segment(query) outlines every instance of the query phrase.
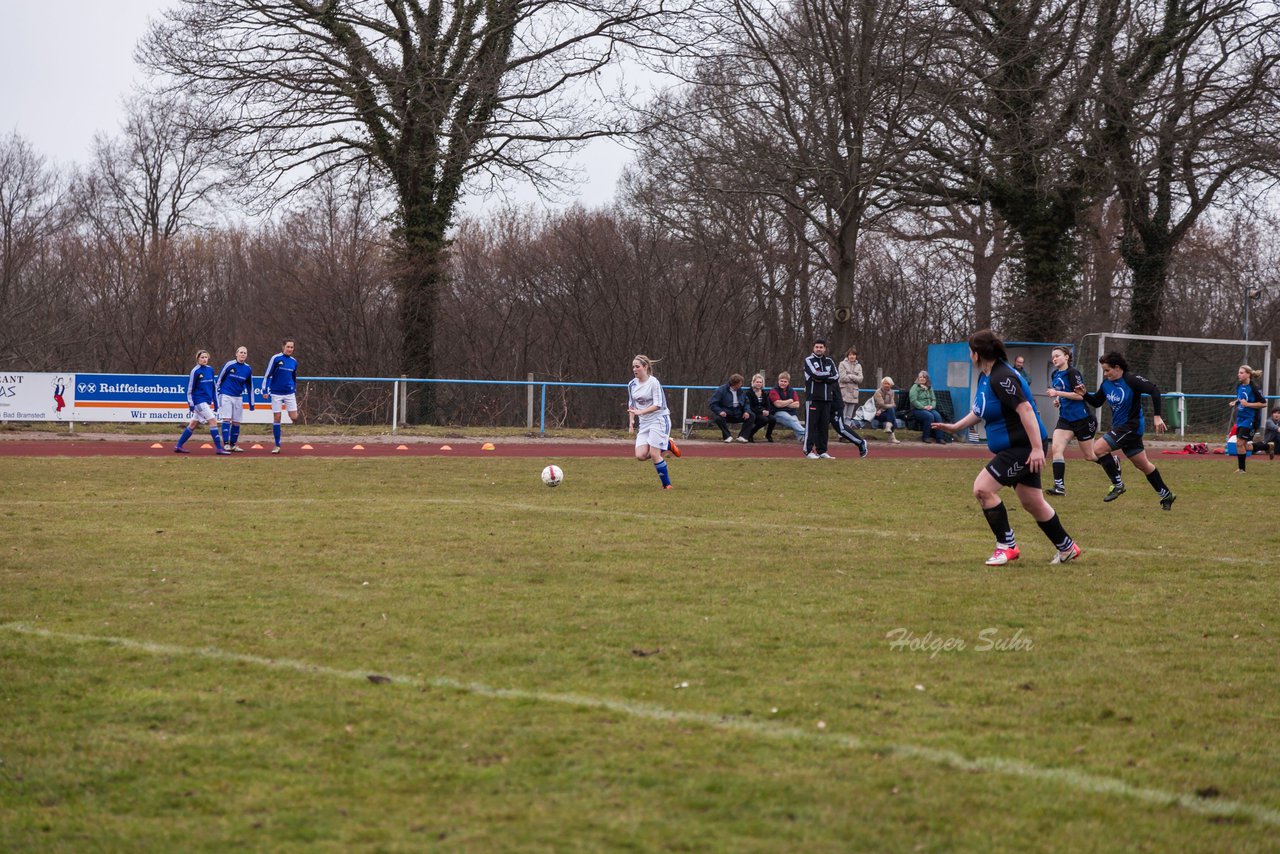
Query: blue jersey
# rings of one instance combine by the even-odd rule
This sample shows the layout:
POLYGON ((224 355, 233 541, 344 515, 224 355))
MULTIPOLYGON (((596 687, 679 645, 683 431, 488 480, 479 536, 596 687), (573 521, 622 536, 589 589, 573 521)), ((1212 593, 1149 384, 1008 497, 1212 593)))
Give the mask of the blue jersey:
POLYGON ((207 365, 196 365, 190 373, 187 392, 188 407, 194 408, 197 404, 204 403, 216 408, 215 392, 215 381, 213 369, 207 365))
POLYGON ((1238 428, 1255 429, 1261 417, 1261 409, 1246 407, 1239 404, 1245 402, 1256 403, 1263 399, 1258 389, 1251 383, 1237 385, 1236 396, 1237 401, 1235 423, 1238 428))
POLYGON ((281 395, 294 394, 296 390, 296 382, 297 360, 292 357, 279 352, 272 357, 264 374, 262 386, 263 393, 277 394, 281 395))
POLYGON ((1007 362, 999 361, 993 367, 990 374, 980 376, 974 398, 972 411, 985 422, 988 449, 996 453, 1011 447, 1031 447, 1031 442, 1016 408, 1023 402, 1030 402, 1042 444, 1047 435, 1033 400, 1027 380, 1023 377, 1007 362))
POLYGON ((1104 379, 1098 390, 1085 396, 1085 400, 1096 407, 1105 401, 1112 409, 1111 431, 1116 434, 1131 432, 1138 436, 1143 436, 1145 428, 1145 418, 1141 403, 1141 396, 1145 394, 1151 397, 1156 413, 1160 412, 1161 394, 1156 385, 1142 376, 1126 372, 1117 380, 1104 379))
MULTIPOLYGON (((1063 370, 1055 370, 1052 375, 1051 382, 1052 388, 1061 392, 1075 393, 1076 387, 1084 384, 1083 376, 1077 368, 1070 366, 1063 370)), ((1087 405, 1081 400, 1059 397, 1059 414, 1062 419, 1069 422, 1088 418, 1090 413, 1087 405)))
POLYGON ((217 384, 218 393, 224 395, 235 397, 242 397, 246 390, 252 387, 252 370, 247 362, 242 363, 233 359, 225 364, 218 375, 217 384))

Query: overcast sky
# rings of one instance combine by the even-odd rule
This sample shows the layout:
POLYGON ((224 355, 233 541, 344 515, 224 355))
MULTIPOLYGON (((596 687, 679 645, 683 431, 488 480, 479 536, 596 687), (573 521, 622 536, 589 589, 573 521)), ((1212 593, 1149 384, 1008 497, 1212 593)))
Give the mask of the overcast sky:
MULTIPOLYGON (((145 77, 133 60, 133 50, 151 18, 157 18, 172 0, 0 0, 0 121, 0 134, 16 131, 51 162, 64 167, 88 162, 94 133, 116 134, 120 126, 122 99, 145 77)), ((604 204, 612 199, 618 174, 628 156, 623 149, 607 141, 594 144, 579 163, 588 174, 577 200, 590 207, 604 204)), ((512 187, 513 200, 527 202, 536 198, 527 189, 512 187)), ((471 210, 480 207, 472 200, 471 210)))

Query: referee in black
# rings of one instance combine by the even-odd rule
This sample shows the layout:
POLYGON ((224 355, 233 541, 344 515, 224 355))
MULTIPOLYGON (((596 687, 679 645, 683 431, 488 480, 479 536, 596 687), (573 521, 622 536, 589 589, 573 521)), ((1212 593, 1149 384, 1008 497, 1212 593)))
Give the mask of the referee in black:
POLYGON ((813 351, 804 361, 805 389, 806 398, 805 445, 806 456, 810 459, 831 459, 828 449, 828 429, 831 422, 832 408, 839 397, 837 364, 827 355, 826 339, 819 338, 814 341, 813 351))

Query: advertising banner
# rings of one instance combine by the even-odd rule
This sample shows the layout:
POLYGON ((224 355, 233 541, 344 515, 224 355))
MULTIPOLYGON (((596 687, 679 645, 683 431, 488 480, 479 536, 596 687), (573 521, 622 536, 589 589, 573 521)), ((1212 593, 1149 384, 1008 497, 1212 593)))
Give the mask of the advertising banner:
MULTIPOLYGON (((61 420, 129 422, 185 422, 189 417, 186 395, 188 379, 187 375, 75 374, 74 416, 61 420)), ((241 404, 244 423, 271 423, 273 419, 269 403, 262 396, 255 382, 253 411, 249 411, 247 401, 241 404)), ((281 423, 291 423, 285 412, 281 423)))
POLYGON ((72 409, 74 405, 74 375, 69 373, 0 373, 0 421, 29 421, 52 422, 73 420, 72 409))

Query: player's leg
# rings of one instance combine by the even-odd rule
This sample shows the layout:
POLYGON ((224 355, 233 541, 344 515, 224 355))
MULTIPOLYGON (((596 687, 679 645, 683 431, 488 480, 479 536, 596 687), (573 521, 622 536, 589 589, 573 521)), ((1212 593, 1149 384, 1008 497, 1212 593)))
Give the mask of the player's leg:
POLYGON ((1052 495, 1065 495, 1065 451, 1072 435, 1071 431, 1059 427, 1054 430, 1052 438, 1051 449, 1052 470, 1054 485, 1048 492, 1052 495))
POLYGON ((1007 510, 1000 496, 1001 484, 991 473, 987 467, 978 473, 973 485, 972 492, 996 540, 995 550, 985 563, 992 566, 1004 565, 1018 559, 1019 555, 1014 534, 1010 524, 1007 510))
POLYGON ((1099 437, 1094 443, 1093 448, 1095 454, 1096 462, 1105 472, 1112 485, 1111 489, 1104 497, 1104 501, 1113 501, 1126 491, 1120 471, 1119 466, 1112 453, 1116 446, 1112 431, 1099 437))
POLYGON ((1054 546, 1057 553, 1051 562, 1055 564, 1068 562, 1078 557, 1081 550, 1065 530, 1056 511, 1045 499, 1040 487, 1040 477, 1036 474, 1015 486, 1015 492, 1024 508, 1036 521, 1041 530, 1054 546))
POLYGON ((176 444, 174 450, 175 453, 190 453, 183 448, 187 440, 190 439, 198 422, 193 415, 182 432, 179 439, 176 444))
POLYGON ((1139 471, 1143 472, 1149 483, 1159 496, 1162 509, 1170 510, 1176 496, 1167 486, 1154 463, 1150 461, 1144 449, 1135 452, 1129 456, 1130 460, 1139 471))

